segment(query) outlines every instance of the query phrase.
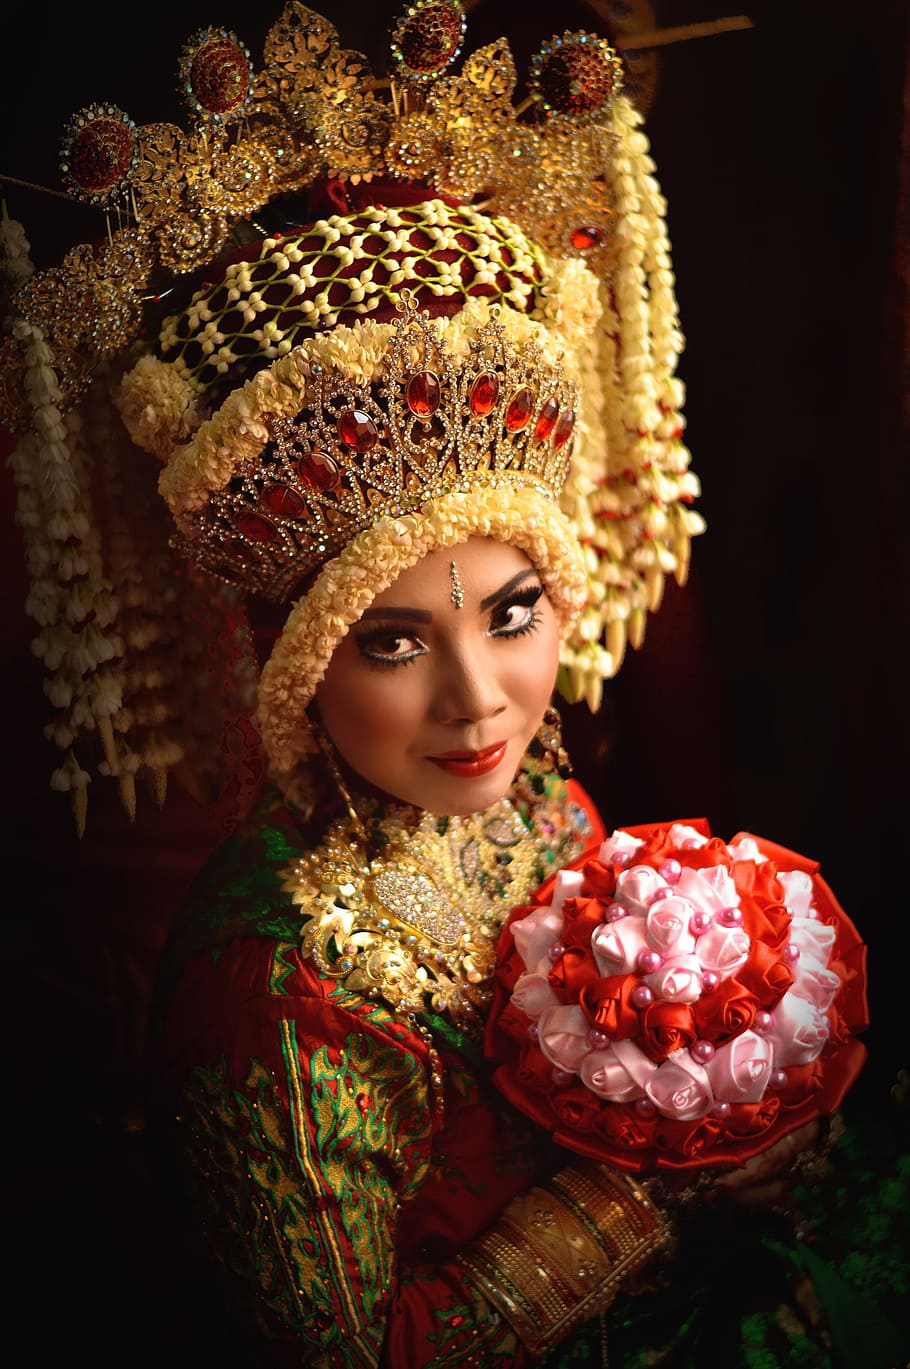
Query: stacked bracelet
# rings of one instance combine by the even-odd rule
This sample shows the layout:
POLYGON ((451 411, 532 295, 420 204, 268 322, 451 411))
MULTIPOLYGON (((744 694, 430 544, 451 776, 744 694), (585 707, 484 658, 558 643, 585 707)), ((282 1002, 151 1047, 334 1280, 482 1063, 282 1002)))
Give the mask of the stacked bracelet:
POLYGON ((531 1353, 541 1354, 557 1345, 568 1333, 609 1306, 624 1283, 668 1243, 669 1227, 641 1186, 629 1177, 595 1164, 566 1168, 553 1177, 546 1188, 535 1186, 511 1201, 493 1227, 458 1257, 469 1278, 479 1286, 492 1304, 506 1317, 531 1353))

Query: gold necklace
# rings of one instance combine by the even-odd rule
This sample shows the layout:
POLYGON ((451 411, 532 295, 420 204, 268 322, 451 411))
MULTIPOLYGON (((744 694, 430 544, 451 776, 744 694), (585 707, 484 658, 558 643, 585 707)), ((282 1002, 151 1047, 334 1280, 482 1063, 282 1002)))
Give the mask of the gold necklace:
POLYGON ((369 842, 365 824, 350 802, 348 814, 331 825, 319 845, 296 861, 284 874, 284 886, 302 911, 302 950, 326 975, 367 998, 380 998, 401 1012, 446 1011, 459 1027, 477 1026, 490 997, 490 983, 495 966, 495 943, 509 909, 523 901, 540 878, 545 839, 530 830, 510 801, 505 798, 486 811, 464 818, 439 818, 394 806, 372 822, 369 842), (383 854, 370 860, 367 852, 379 838, 383 854))

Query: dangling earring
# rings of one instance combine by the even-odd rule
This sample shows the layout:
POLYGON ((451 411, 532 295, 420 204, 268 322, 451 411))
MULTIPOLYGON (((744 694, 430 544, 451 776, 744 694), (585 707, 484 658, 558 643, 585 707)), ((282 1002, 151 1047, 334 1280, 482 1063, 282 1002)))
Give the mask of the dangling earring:
POLYGON ((321 753, 326 763, 332 780, 346 808, 355 830, 366 848, 369 844, 368 833, 354 805, 352 797, 340 769, 333 744, 320 723, 314 720, 311 725, 321 753))
POLYGON ((562 779, 567 780, 572 774, 572 767, 562 741, 561 722, 560 713, 551 705, 546 708, 540 725, 529 747, 529 754, 540 763, 540 774, 548 774, 554 772, 562 779))

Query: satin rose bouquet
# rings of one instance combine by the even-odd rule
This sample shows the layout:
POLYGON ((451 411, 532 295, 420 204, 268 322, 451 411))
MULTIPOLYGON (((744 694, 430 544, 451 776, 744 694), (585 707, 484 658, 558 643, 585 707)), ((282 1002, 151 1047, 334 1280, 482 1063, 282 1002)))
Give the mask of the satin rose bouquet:
POLYGON ((867 1055, 857 1036, 867 1025, 865 945, 813 862, 761 838, 743 833, 726 844, 699 821, 616 830, 581 868, 565 868, 543 885, 532 905, 515 909, 503 931, 485 1042, 499 1088, 519 1110, 548 1129, 556 1141, 579 1153, 639 1172, 741 1164, 815 1117, 835 1112, 867 1055))

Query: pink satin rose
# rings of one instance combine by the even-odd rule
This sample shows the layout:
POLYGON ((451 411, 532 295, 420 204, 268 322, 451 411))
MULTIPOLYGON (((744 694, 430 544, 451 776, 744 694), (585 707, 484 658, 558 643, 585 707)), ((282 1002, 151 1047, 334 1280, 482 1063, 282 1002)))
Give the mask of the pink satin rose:
POLYGON ((690 920, 696 909, 687 898, 672 894, 649 906, 646 919, 646 936, 650 946, 664 956, 689 954, 695 950, 696 939, 689 929, 690 920))
POLYGON ((512 991, 511 1001, 532 1020, 536 1020, 545 1009, 558 1005, 559 1000, 551 988, 546 975, 528 972, 519 976, 512 991))
POLYGON ((830 1024, 826 1015, 807 999, 796 996, 793 992, 788 992, 775 1008, 773 1029, 767 1038, 773 1049, 775 1066, 782 1067, 811 1064, 821 1053, 828 1041, 830 1034, 830 1024))
POLYGON ((527 969, 533 972, 546 955, 551 945, 559 939, 563 925, 563 920, 561 910, 550 905, 537 908, 525 917, 517 920, 510 926, 516 948, 527 969))
POLYGON ((759 865, 767 859, 760 851, 757 843, 753 837, 745 837, 738 843, 728 843, 726 849, 736 862, 751 860, 759 865))
POLYGON ((784 891, 784 900, 794 918, 808 918, 810 911, 813 907, 813 887, 811 875, 803 871, 782 871, 777 874, 784 891))
POLYGON ((709 838, 692 826, 687 824, 676 822, 670 826, 667 836, 668 845, 684 849, 696 849, 706 844, 709 838))
POLYGON ((693 954, 675 957, 657 971, 643 976, 643 981, 652 991, 658 1000, 687 1004, 694 1003, 702 994, 702 968, 698 956, 693 954))
POLYGON ((552 1065, 574 1073, 591 1050, 587 1039, 591 1024, 579 1006, 558 1004, 544 1010, 538 1021, 538 1042, 542 1052, 552 1065))
POLYGON ((791 922, 789 940, 799 948, 803 956, 810 956, 827 968, 837 937, 835 928, 817 920, 795 919, 791 922))
POLYGON ((840 977, 814 956, 802 954, 795 966, 795 978, 790 993, 807 1000, 820 1012, 825 1012, 831 1005, 841 985, 840 977))
POLYGON ((604 1099, 615 1102, 626 1102, 644 1096, 644 1087, 647 1081, 657 1070, 657 1065, 650 1061, 639 1048, 630 1042, 617 1042, 605 1049, 592 1051, 582 1062, 578 1071, 580 1079, 592 1093, 604 1099))
POLYGON ((705 1069, 692 1060, 687 1052, 681 1052, 660 1065, 646 1086, 646 1094, 662 1116, 680 1121, 689 1121, 699 1119, 707 1114, 715 1101, 710 1079, 705 1069))
POLYGON ((551 905, 554 909, 561 909, 566 899, 581 896, 584 879, 582 871, 568 870, 562 870, 557 873, 554 881, 551 905))
POLYGON ((761 1037, 751 1030, 747 1030, 719 1048, 705 1067, 716 1098, 720 1101, 735 1103, 759 1102, 765 1092, 773 1067, 779 1063, 775 1052, 769 1039, 761 1037))
POLYGON ((748 934, 740 928, 715 925, 699 938, 697 946, 698 956, 703 968, 717 973, 723 977, 732 975, 745 964, 748 958, 751 944, 748 934))
POLYGON ((693 902, 698 909, 712 913, 717 913, 728 907, 739 906, 739 896, 732 877, 724 864, 700 868, 684 867, 675 891, 693 902))
POLYGON ((599 971, 604 977, 629 972, 635 969, 638 953, 648 948, 645 932, 645 921, 643 917, 630 915, 613 922, 604 923, 597 927, 591 937, 591 946, 599 971))
POLYGON ((644 844, 643 840, 621 830, 616 830, 602 844, 598 853, 598 859, 605 864, 610 864, 615 861, 620 864, 624 864, 631 860, 644 844))
POLYGON ((667 881, 651 866, 643 865, 636 865, 622 871, 617 879, 615 897, 631 914, 644 915, 657 892, 668 887, 667 881))

